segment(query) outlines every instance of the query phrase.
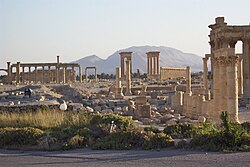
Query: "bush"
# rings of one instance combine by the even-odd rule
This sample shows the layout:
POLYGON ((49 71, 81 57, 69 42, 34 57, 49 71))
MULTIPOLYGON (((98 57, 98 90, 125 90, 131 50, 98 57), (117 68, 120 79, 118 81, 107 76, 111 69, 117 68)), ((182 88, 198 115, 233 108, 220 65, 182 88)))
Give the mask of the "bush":
POLYGON ((14 145, 18 146, 21 145, 34 145, 38 143, 39 138, 41 138, 44 134, 45 133, 41 130, 36 128, 27 127, 25 128, 0 128, 0 146, 2 147, 14 145))
POLYGON ((124 132, 126 131, 122 131, 118 132, 112 133, 111 134, 103 139, 98 139, 96 143, 96 144, 93 145, 92 149, 99 149, 104 150, 108 149, 125 150, 129 150, 129 149, 141 147, 141 146, 143 142, 143 136, 142 134, 138 132, 130 131, 124 132))
POLYGON ((244 129, 242 125, 238 124, 235 124, 231 123, 229 115, 225 112, 222 112, 221 117, 222 122, 222 126, 220 130, 214 131, 211 133, 204 134, 200 134, 194 137, 191 143, 191 147, 193 148, 197 148, 215 151, 230 150, 228 151, 243 150, 248 150, 250 145, 250 137, 244 129))
POLYGON ((105 115, 99 114, 95 114, 90 121, 90 127, 95 126, 102 125, 100 124, 110 125, 112 121, 116 125, 118 129, 125 131, 129 130, 129 128, 133 127, 134 123, 133 120, 127 117, 117 115, 113 114, 103 114, 105 115))
POLYGON ((194 125, 190 124, 179 124, 175 125, 167 126, 168 127, 164 128, 164 133, 171 136, 173 138, 189 138, 194 137, 192 136, 196 133, 197 129, 194 125))
POLYGON ((156 133, 150 132, 145 136, 144 137, 144 142, 142 146, 142 148, 146 150, 153 149, 158 149, 165 148, 171 146, 175 145, 174 144, 174 143, 173 139, 169 136, 163 133, 156 133))

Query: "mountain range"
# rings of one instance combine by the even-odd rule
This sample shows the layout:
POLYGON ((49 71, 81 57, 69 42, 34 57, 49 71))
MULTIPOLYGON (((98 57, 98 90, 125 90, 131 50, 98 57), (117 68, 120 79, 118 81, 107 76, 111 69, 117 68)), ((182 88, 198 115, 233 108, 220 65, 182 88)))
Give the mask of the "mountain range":
POLYGON ((73 62, 74 63, 79 63, 82 67, 84 72, 85 67, 95 66, 97 69, 97 73, 107 73, 111 74, 111 73, 115 74, 115 68, 120 66, 120 57, 119 53, 123 51, 129 51, 133 52, 132 55, 132 71, 135 72, 138 68, 140 71, 140 73, 146 73, 147 71, 147 61, 146 52, 153 51, 159 51, 160 53, 160 66, 177 67, 183 67, 190 66, 192 71, 194 72, 201 71, 202 69, 202 57, 199 56, 191 53, 185 53, 179 50, 170 47, 160 46, 135 46, 119 50, 114 53, 111 55, 106 59, 102 59, 95 55, 93 55, 85 57, 73 62))

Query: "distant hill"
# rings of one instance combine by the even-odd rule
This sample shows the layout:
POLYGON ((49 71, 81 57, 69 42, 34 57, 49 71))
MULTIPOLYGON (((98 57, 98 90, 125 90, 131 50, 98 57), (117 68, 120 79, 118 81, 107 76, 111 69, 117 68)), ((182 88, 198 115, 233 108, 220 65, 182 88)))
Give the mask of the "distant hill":
POLYGON ((93 66, 97 67, 97 73, 111 73, 115 74, 115 68, 119 66, 120 66, 120 57, 119 53, 123 51, 131 51, 133 52, 132 57, 132 69, 135 73, 138 68, 142 74, 147 72, 147 65, 146 52, 151 51, 159 51, 160 53, 160 66, 180 67, 184 67, 189 66, 192 68, 192 71, 201 71, 202 69, 202 57, 189 53, 185 53, 179 50, 173 48, 161 46, 157 47, 158 46, 134 46, 128 48, 119 50, 117 51, 106 59, 102 59, 95 55, 85 57, 74 62, 75 63, 79 63, 82 67, 84 69, 88 66, 93 66))

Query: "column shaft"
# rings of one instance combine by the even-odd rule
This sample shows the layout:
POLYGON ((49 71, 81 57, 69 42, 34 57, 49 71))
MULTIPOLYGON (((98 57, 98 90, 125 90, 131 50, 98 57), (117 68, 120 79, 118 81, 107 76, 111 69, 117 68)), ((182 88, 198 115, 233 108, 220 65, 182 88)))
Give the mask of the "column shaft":
POLYGON ((243 95, 245 98, 249 98, 250 96, 250 59, 249 42, 247 41, 243 41, 243 92, 244 90, 243 95))
POLYGON ((131 91, 131 79, 130 64, 130 60, 127 60, 126 63, 126 94, 127 96, 132 94, 131 91))
POLYGON ((227 58, 230 59, 227 67, 227 76, 228 74, 227 80, 227 84, 228 98, 227 103, 228 105, 227 110, 230 117, 233 123, 234 122, 239 122, 238 115, 238 90, 237 73, 237 64, 238 58, 237 56, 234 56, 227 58))

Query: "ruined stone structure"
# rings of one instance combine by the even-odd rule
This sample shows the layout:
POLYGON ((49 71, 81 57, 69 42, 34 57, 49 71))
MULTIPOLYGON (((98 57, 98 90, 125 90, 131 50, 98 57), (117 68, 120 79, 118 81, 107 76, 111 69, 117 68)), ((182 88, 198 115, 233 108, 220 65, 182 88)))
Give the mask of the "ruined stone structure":
POLYGON ((132 95, 131 88, 131 68, 130 70, 131 66, 130 68, 131 62, 131 60, 126 60, 126 91, 125 95, 127 96, 132 95))
MULTIPOLYGON (((76 80, 76 73, 75 68, 79 68, 79 76, 81 76, 82 76, 82 70, 80 65, 75 63, 60 63, 59 56, 57 56, 57 63, 23 63, 17 62, 16 64, 12 64, 9 62, 7 62, 7 66, 8 82, 10 85, 14 80, 17 84, 20 83, 26 83, 24 82, 32 83, 30 82, 36 83, 40 82, 41 83, 64 83, 75 82, 76 80), (25 72, 26 68, 28 68, 28 72, 25 72)), ((79 77, 79 81, 82 82, 82 78, 80 77, 79 77)))
POLYGON ((122 92, 123 88, 122 90, 121 79, 121 69, 122 68, 118 67, 116 69, 116 87, 115 98, 121 99, 121 97, 122 99, 124 95, 123 94, 122 92))
POLYGON ((150 79, 160 79, 160 72, 159 57, 159 53, 161 52, 156 51, 153 51, 145 53, 147 54, 147 78, 150 79))
POLYGON ((85 70, 85 80, 88 81, 88 70, 90 69, 94 69, 95 81, 96 83, 97 81, 97 72, 96 67, 86 67, 85 70))
MULTIPOLYGON (((243 94, 244 98, 250 98, 250 25, 236 26, 227 25, 224 20, 224 17, 219 17, 215 19, 215 24, 209 26, 211 29, 209 37, 210 37, 210 41, 212 58, 211 60, 213 65, 214 51, 223 48, 235 48, 237 41, 242 41, 243 45, 243 51, 242 55, 243 63, 243 94)), ((214 70, 212 69, 213 74, 215 74, 214 70)))
POLYGON ((185 77, 186 79, 187 68, 183 68, 171 67, 160 67, 160 79, 163 80, 171 79, 176 78, 185 77))
MULTIPOLYGON (((203 77, 205 93, 197 94, 192 94, 191 87, 187 85, 187 90, 184 95, 183 106, 183 113, 188 116, 194 117, 203 116, 207 117, 211 122, 218 123, 220 122, 220 118, 221 112, 226 111, 230 115, 232 122, 239 122, 238 117, 238 97, 243 94, 243 98, 248 99, 250 94, 250 84, 249 80, 250 72, 250 49, 249 45, 250 39, 250 26, 228 26, 224 21, 224 17, 219 17, 215 19, 216 23, 208 27, 211 28, 210 36, 211 54, 206 54, 203 59, 204 67, 204 77, 203 77), (207 79, 208 73, 208 69, 207 62, 210 57, 211 61, 211 70, 213 75, 211 88, 212 92, 212 98, 210 98, 209 91, 209 83, 207 79), (243 40, 243 54, 235 54, 235 45, 238 40, 243 40)), ((176 94, 174 100, 181 101, 182 96, 180 94, 176 94)))
POLYGON ((126 70, 125 65, 125 61, 129 60, 130 64, 130 73, 132 73, 132 66, 131 62, 132 52, 120 52, 119 55, 120 53, 121 64, 120 62, 121 68, 121 76, 123 80, 125 77, 125 68, 126 70))

